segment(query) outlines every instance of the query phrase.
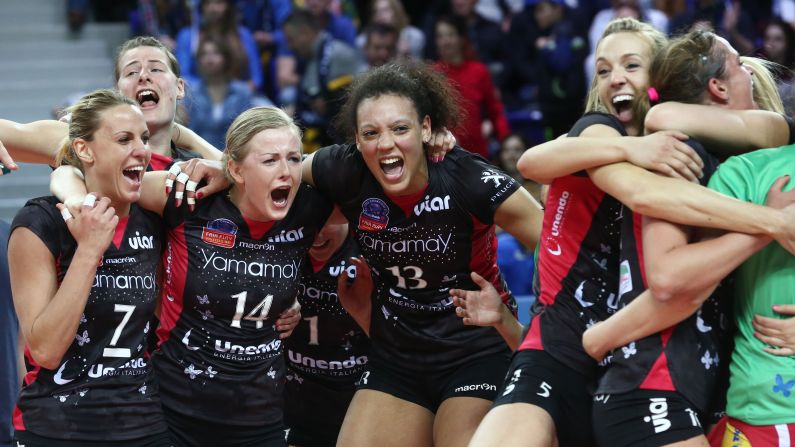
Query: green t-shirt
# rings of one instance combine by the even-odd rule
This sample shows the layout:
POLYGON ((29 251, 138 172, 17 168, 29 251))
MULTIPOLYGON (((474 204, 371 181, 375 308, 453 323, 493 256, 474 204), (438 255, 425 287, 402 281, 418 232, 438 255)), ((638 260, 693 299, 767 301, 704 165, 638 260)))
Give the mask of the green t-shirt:
MULTIPOLYGON (((795 357, 784 357, 774 356, 763 351, 765 344, 754 337, 752 318, 757 314, 768 317, 787 318, 772 311, 772 304, 795 304, 795 258, 774 241, 743 263, 735 272, 734 310, 738 329, 730 366, 730 386, 728 392, 727 413, 732 417, 753 425, 763 425, 795 423, 795 357)), ((709 183, 709 188, 741 200, 764 205, 768 191, 777 178, 784 175, 795 175, 795 145, 772 149, 766 149, 730 158, 722 164, 709 183)), ((795 180, 791 180, 785 190, 793 189, 795 180)))

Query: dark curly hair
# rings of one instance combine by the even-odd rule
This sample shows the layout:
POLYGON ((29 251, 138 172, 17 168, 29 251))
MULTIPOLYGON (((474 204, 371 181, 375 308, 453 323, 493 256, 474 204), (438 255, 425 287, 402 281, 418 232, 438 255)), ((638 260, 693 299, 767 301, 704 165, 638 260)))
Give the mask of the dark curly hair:
POLYGON ((462 113, 459 102, 459 95, 443 74, 434 70, 425 63, 407 60, 388 63, 380 67, 374 68, 356 78, 348 89, 344 102, 335 120, 335 126, 339 135, 353 140, 357 127, 357 109, 364 100, 390 94, 405 98, 411 101, 420 120, 425 116, 429 116, 433 130, 437 130, 443 127, 454 128, 460 120, 462 113))

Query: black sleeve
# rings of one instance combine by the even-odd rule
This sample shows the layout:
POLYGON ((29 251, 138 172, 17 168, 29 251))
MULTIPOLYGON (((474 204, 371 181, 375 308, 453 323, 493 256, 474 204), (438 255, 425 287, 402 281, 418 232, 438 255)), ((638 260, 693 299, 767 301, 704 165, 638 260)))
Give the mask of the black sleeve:
POLYGON ((311 211, 313 219, 318 222, 318 229, 323 227, 333 211, 334 203, 319 193, 317 189, 305 183, 301 183, 301 188, 292 205, 293 207, 300 206, 311 211))
POLYGON ((316 189, 336 203, 343 201, 359 190, 358 185, 360 185, 367 168, 360 153, 352 143, 347 145, 334 145, 323 148, 314 153, 312 164, 312 176, 316 189))
POLYGON ((47 247, 53 255, 55 259, 59 258, 61 252, 63 232, 66 227, 60 212, 55 206, 58 201, 55 197, 42 197, 29 200, 22 209, 19 210, 12 223, 10 233, 20 226, 28 229, 38 236, 47 247))
POLYGON ((703 176, 699 179, 699 183, 703 186, 707 186, 709 180, 718 167, 719 163, 719 159, 711 153, 707 151, 701 143, 691 138, 685 141, 689 146, 694 149, 703 162, 703 176))
POLYGON ((449 159, 452 168, 451 177, 455 183, 452 189, 457 201, 463 204, 465 208, 481 222, 485 224, 493 224, 495 211, 510 195, 520 188, 519 183, 509 175, 480 157, 457 147, 451 155, 445 158, 446 163, 449 159))
POLYGON ((787 114, 782 114, 788 125, 789 130, 788 145, 795 144, 795 122, 792 117, 785 115, 787 114))
POLYGON ((572 127, 567 136, 572 137, 578 136, 586 129, 591 126, 601 124, 613 128, 623 136, 627 135, 626 131, 618 119, 614 116, 609 114, 598 112, 589 112, 581 117, 572 127))
MULTIPOLYGON (((176 207, 175 202, 176 201, 175 196, 176 189, 174 188, 169 195, 169 196, 163 210, 162 217, 163 222, 168 229, 176 228, 186 220, 187 216, 190 212, 184 197, 180 207, 176 207)), ((206 206, 213 202, 213 196, 219 194, 224 194, 228 193, 228 188, 202 200, 198 200, 196 204, 196 209, 206 206)))

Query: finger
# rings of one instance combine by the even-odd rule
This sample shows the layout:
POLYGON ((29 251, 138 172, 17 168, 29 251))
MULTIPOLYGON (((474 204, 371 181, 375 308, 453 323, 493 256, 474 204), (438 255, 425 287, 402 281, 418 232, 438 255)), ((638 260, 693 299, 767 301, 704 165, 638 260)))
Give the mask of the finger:
POLYGON ((781 320, 773 318, 765 317, 759 315, 755 315, 752 321, 753 327, 761 331, 767 335, 781 335, 782 330, 786 328, 786 320, 781 320))
POLYGON ((462 319, 464 325, 473 325, 472 319, 468 317, 464 317, 463 320, 462 319))
POLYGON ((165 181, 165 185, 167 194, 169 194, 176 178, 182 171, 180 166, 178 163, 174 163, 168 170, 168 174, 165 181))
POLYGON ((664 164, 658 167, 653 170, 661 175, 668 177, 673 178, 685 179, 681 175, 668 165, 664 164))
POLYGON ((95 206, 97 199, 96 195, 94 193, 90 193, 85 196, 85 197, 83 201, 83 207, 87 208, 91 208, 95 207, 95 206))
POLYGON ((56 206, 59 210, 62 216, 62 217, 67 224, 68 227, 70 224, 69 220, 75 221, 74 220, 74 218, 68 207, 61 203, 56 204, 56 206))
POLYGON ((456 315, 461 318, 468 317, 467 310, 461 307, 456 307, 455 310, 456 315))
POLYGON ((356 267, 358 276, 362 276, 368 279, 371 278, 371 271, 368 264, 364 258, 360 256, 361 257, 351 257, 350 260, 356 267))
POLYGON ((675 158, 670 160, 668 164, 678 175, 687 180, 691 182, 698 182, 698 178, 691 170, 686 163, 684 163, 680 160, 675 158))
POLYGON ((463 290, 455 289, 457 294, 453 296, 453 304, 458 307, 465 309, 467 308, 467 302, 464 296, 463 290))
POLYGON ((790 179, 790 175, 785 175, 776 179, 776 180, 770 188, 769 191, 772 191, 781 192, 785 186, 786 186, 790 179))
POLYGON ((764 335, 756 331, 753 336, 767 345, 772 346, 770 347, 778 348, 786 344, 785 341, 778 337, 764 335))
POLYGON ((678 143, 676 147, 683 146, 689 150, 694 154, 696 158, 691 157, 688 153, 681 151, 676 151, 674 154, 677 160, 683 164, 699 178, 703 177, 703 163, 700 158, 695 153, 688 145, 682 143, 678 143))
POLYGON ((12 171, 18 170, 18 167, 6 149, 4 145, 0 141, 0 164, 2 171, 2 175, 8 174, 12 171))
POLYGON ((795 350, 788 348, 772 348, 766 347, 762 349, 768 353, 773 355, 787 357, 795 355, 795 350))
POLYGON ((772 306, 773 311, 778 313, 780 314, 791 315, 795 315, 795 305, 789 304, 784 304, 782 305, 776 304, 772 306))
POLYGON ((703 167, 703 161, 696 151, 689 145, 681 141, 677 141, 674 145, 675 149, 679 152, 684 155, 697 166, 703 167))
POLYGON ((285 332, 281 332, 279 336, 280 339, 284 339, 289 337, 292 333, 293 331, 292 329, 290 330, 285 332))

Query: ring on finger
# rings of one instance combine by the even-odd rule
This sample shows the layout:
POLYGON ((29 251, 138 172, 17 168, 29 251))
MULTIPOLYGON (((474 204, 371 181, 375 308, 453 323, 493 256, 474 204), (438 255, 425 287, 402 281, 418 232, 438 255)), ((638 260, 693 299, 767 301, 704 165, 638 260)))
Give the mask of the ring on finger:
POLYGON ((198 184, 199 183, 192 180, 188 180, 186 183, 186 188, 185 186, 186 191, 195 191, 198 184))
POLYGON ((177 174, 176 180, 177 182, 185 184, 189 179, 189 175, 183 172, 180 172, 178 176, 177 174))

